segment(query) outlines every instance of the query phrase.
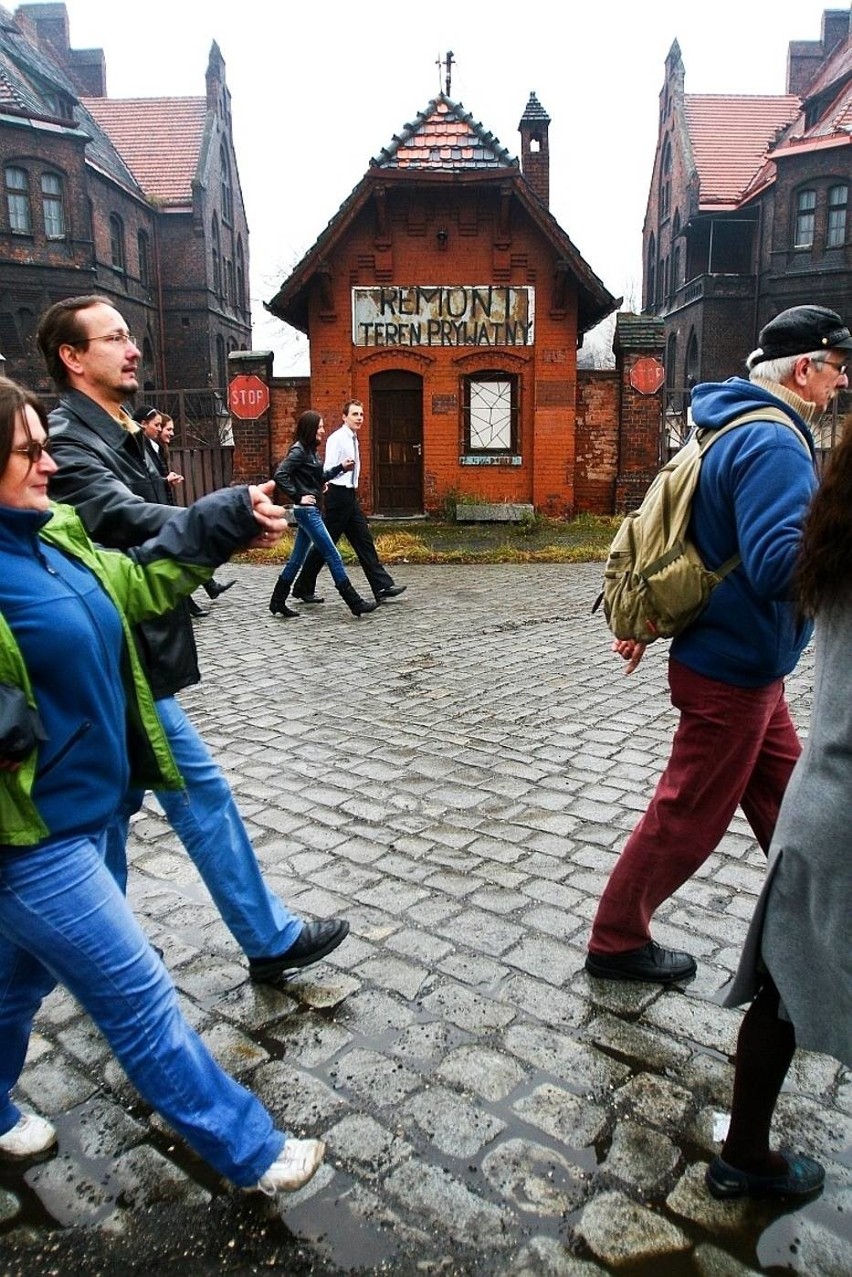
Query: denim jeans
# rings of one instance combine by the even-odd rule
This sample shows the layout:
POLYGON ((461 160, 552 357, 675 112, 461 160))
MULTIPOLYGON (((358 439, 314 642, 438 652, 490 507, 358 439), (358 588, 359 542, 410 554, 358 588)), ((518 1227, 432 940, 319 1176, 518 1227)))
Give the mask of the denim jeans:
POLYGON ((211 1166, 242 1188, 255 1184, 281 1152, 285 1139, 257 1098, 222 1071, 180 1012, 176 992, 163 964, 153 952, 104 862, 105 838, 77 837, 58 840, 40 848, 0 852, 0 1134, 12 1129, 21 1114, 9 1095, 23 1068, 33 1019, 44 995, 60 981, 82 1005, 105 1036, 136 1089, 211 1166))
POLYGON ((292 508, 297 525, 297 532, 292 552, 280 575, 281 582, 291 586, 312 545, 321 554, 328 566, 335 585, 339 586, 347 580, 347 573, 340 554, 330 536, 318 507, 297 505, 292 508))
MULTIPOLYGON (((158 791, 156 795, 168 819, 195 864, 227 927, 249 958, 273 957, 285 952, 298 938, 304 924, 266 886, 252 845, 227 782, 179 703, 172 696, 156 701, 157 712, 186 785, 185 791, 158 791)), ((108 832, 106 864, 122 889, 126 889, 127 870, 126 845, 130 816, 141 807, 144 792, 131 789, 108 832)))

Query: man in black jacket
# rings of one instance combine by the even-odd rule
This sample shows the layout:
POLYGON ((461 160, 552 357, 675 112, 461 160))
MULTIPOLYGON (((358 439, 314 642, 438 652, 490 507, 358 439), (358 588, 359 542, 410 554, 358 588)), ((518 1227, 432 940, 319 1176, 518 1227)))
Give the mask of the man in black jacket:
MULTIPOLYGON (((105 546, 124 551, 152 536, 177 512, 169 503, 168 486, 144 444, 144 436, 122 405, 138 389, 137 370, 141 353, 119 312, 103 297, 87 296, 58 301, 45 312, 38 329, 38 343, 61 398, 50 418, 52 454, 60 468, 51 481, 51 498, 74 505, 92 537, 105 546)), ((177 691, 200 680, 192 628, 185 601, 165 616, 136 627, 137 644, 154 692, 158 713, 187 788, 182 794, 157 793, 158 800, 200 872, 227 926, 248 956, 251 978, 267 982, 321 959, 338 946, 350 928, 341 918, 310 924, 292 914, 266 886, 230 788, 174 696, 177 691)), ((107 853, 111 871, 122 884, 126 881, 125 845, 130 815, 141 805, 143 794, 134 790, 111 831, 107 853)))

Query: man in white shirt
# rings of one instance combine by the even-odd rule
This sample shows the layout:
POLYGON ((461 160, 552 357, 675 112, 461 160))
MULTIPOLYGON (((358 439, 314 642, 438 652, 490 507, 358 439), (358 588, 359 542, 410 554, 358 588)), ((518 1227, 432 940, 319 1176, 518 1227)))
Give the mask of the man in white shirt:
MULTIPOLYGON (((407 586, 397 585, 379 559, 369 526, 358 501, 357 490, 361 470, 358 436, 364 422, 364 408, 360 400, 350 400, 343 405, 343 423, 327 439, 323 464, 326 471, 349 460, 354 460, 354 467, 329 482, 325 496, 323 517, 330 536, 336 544, 342 534, 347 536, 378 603, 382 603, 403 593, 407 586)), ((305 603, 318 603, 324 600, 316 594, 316 580, 324 561, 318 551, 312 547, 293 586, 293 596, 305 603)))

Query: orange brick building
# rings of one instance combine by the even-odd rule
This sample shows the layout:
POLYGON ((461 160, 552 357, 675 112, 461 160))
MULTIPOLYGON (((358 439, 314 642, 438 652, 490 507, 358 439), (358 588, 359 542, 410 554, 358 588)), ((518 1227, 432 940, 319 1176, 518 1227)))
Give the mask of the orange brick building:
MULTIPOLYGON (((434 512, 454 495, 495 502, 529 503, 551 515, 571 514, 578 508, 578 487, 588 486, 588 476, 577 472, 578 391, 576 353, 584 334, 618 306, 549 211, 548 116, 532 93, 520 123, 521 164, 458 103, 441 93, 378 156, 322 234, 266 307, 309 337, 312 369, 309 387, 290 396, 293 412, 311 403, 335 427, 344 400, 357 397, 365 403, 367 421, 362 438, 364 508, 387 516, 434 512)), ((287 450, 293 421, 273 413, 269 445, 273 458, 287 450)))

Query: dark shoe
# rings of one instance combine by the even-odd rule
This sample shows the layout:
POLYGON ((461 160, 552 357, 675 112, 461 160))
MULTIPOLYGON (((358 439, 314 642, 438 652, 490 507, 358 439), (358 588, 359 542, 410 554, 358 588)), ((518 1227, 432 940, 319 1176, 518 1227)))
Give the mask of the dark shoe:
POLYGON ((357 617, 370 613, 376 609, 378 605, 376 602, 363 600, 347 577, 341 584, 336 587, 352 613, 357 617))
POLYGON ((407 590, 407 585, 392 585, 381 590, 377 593, 376 598, 380 603, 388 599, 397 597, 407 590))
POLYGON ((308 604, 320 604, 325 602, 324 597, 320 596, 315 593, 305 594, 294 591, 293 592, 293 597, 303 603, 308 604))
POLYGON ((299 616, 298 612, 291 609, 287 606, 286 601, 290 593, 290 586, 283 583, 279 576, 269 603, 269 610, 274 615, 279 614, 287 618, 295 618, 299 616))
POLYGON ((640 948, 611 955, 598 954, 590 951, 586 956, 585 969, 591 976, 598 978, 668 984, 689 979, 695 975, 697 968, 695 960, 685 952, 668 950, 650 941, 640 948))
POLYGON ((214 579, 210 579, 203 588, 211 599, 216 599, 236 584, 236 578, 223 583, 218 582, 214 579))
POLYGON ((779 1175, 758 1175, 736 1169, 717 1156, 710 1162, 705 1175, 705 1182, 710 1193, 717 1198, 735 1198, 744 1196, 760 1198, 771 1197, 804 1197, 813 1194, 822 1187, 825 1177, 825 1170, 819 1162, 803 1154, 781 1153, 788 1167, 786 1173, 779 1175))
POLYGON ((200 607, 193 598, 189 597, 188 600, 189 611, 192 618, 200 618, 208 615, 208 612, 200 607))
POLYGON ((344 940, 350 929, 348 921, 341 919, 329 919, 321 922, 305 922, 298 938, 290 948, 275 958, 249 959, 249 972, 251 980, 257 982, 273 982, 288 973, 310 965, 326 957, 344 940))

